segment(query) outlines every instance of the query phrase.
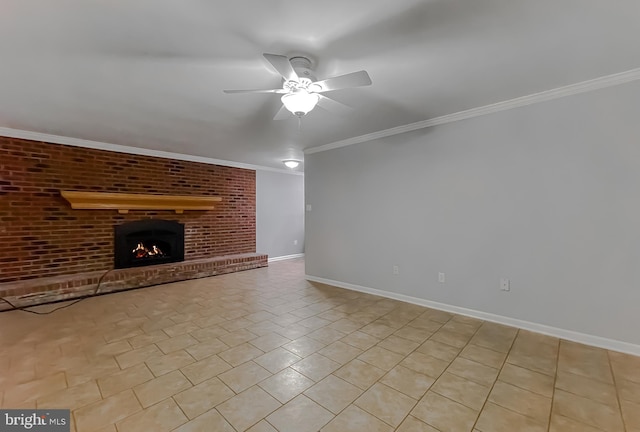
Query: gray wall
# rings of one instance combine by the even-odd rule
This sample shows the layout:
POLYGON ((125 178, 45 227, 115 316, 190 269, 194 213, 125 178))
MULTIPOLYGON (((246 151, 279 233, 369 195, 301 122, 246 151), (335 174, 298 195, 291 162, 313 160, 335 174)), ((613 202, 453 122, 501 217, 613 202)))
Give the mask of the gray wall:
POLYGON ((324 152, 305 156, 306 200, 313 210, 306 213, 306 271, 309 275, 414 297, 640 345, 640 81, 324 152), (500 277, 511 279, 511 292, 499 291, 500 277), (446 273, 446 284, 438 284, 438 272, 446 273), (392 275, 393 264, 399 267, 399 275, 392 275))
POLYGON ((269 259, 279 257, 304 253, 304 177, 300 175, 258 170, 256 174, 256 252, 269 254, 269 259))

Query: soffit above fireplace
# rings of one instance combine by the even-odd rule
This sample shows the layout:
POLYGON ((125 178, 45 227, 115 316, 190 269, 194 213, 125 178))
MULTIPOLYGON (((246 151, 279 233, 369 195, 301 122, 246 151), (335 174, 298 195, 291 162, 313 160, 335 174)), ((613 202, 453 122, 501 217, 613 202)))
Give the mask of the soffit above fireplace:
POLYGON ((68 201, 73 209, 116 209, 120 214, 125 214, 132 210, 173 210, 180 215, 186 210, 214 210, 214 203, 222 201, 222 197, 211 196, 156 195, 148 194, 111 193, 97 192, 67 191, 61 191, 61 196, 68 201))

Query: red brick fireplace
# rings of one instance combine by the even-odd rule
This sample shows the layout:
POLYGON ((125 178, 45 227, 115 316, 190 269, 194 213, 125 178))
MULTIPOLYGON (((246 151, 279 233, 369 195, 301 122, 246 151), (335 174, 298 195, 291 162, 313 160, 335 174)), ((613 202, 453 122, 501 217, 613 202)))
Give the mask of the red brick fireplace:
POLYGON ((103 280, 105 290, 123 289, 265 266, 267 256, 255 254, 255 172, 251 170, 192 162, 0 137, 0 295, 25 304, 61 299, 89 293, 93 282, 108 270, 112 270, 103 280), (114 227, 130 222, 145 219, 171 220, 184 225, 184 261, 135 269, 114 270, 114 227), (63 190, 136 194, 217 196, 221 198, 214 210, 174 212, 169 210, 132 210, 125 215, 113 210, 74 210, 61 195, 63 190))

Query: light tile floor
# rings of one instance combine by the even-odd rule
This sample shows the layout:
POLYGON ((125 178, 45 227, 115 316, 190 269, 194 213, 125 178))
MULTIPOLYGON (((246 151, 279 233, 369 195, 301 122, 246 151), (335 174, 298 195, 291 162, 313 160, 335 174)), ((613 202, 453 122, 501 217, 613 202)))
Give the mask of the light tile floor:
POLYGON ((89 299, 51 315, 37 316, 17 311, 0 314, 0 403, 3 408, 71 408, 73 429, 78 432, 246 431, 259 432, 351 431, 532 432, 640 431, 640 358, 583 345, 449 313, 305 281, 303 259, 272 263, 269 268, 124 292, 89 299))

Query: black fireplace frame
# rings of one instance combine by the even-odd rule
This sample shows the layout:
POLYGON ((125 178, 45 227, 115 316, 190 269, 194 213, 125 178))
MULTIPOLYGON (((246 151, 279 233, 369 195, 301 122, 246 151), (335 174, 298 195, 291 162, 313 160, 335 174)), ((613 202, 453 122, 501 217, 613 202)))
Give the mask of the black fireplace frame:
POLYGON ((175 221, 156 219, 145 219, 126 223, 114 226, 114 268, 118 269, 145 266, 184 261, 184 224, 175 221), (149 259, 133 260, 131 252, 137 243, 150 237, 152 237, 170 244, 171 248, 171 255, 149 259))

